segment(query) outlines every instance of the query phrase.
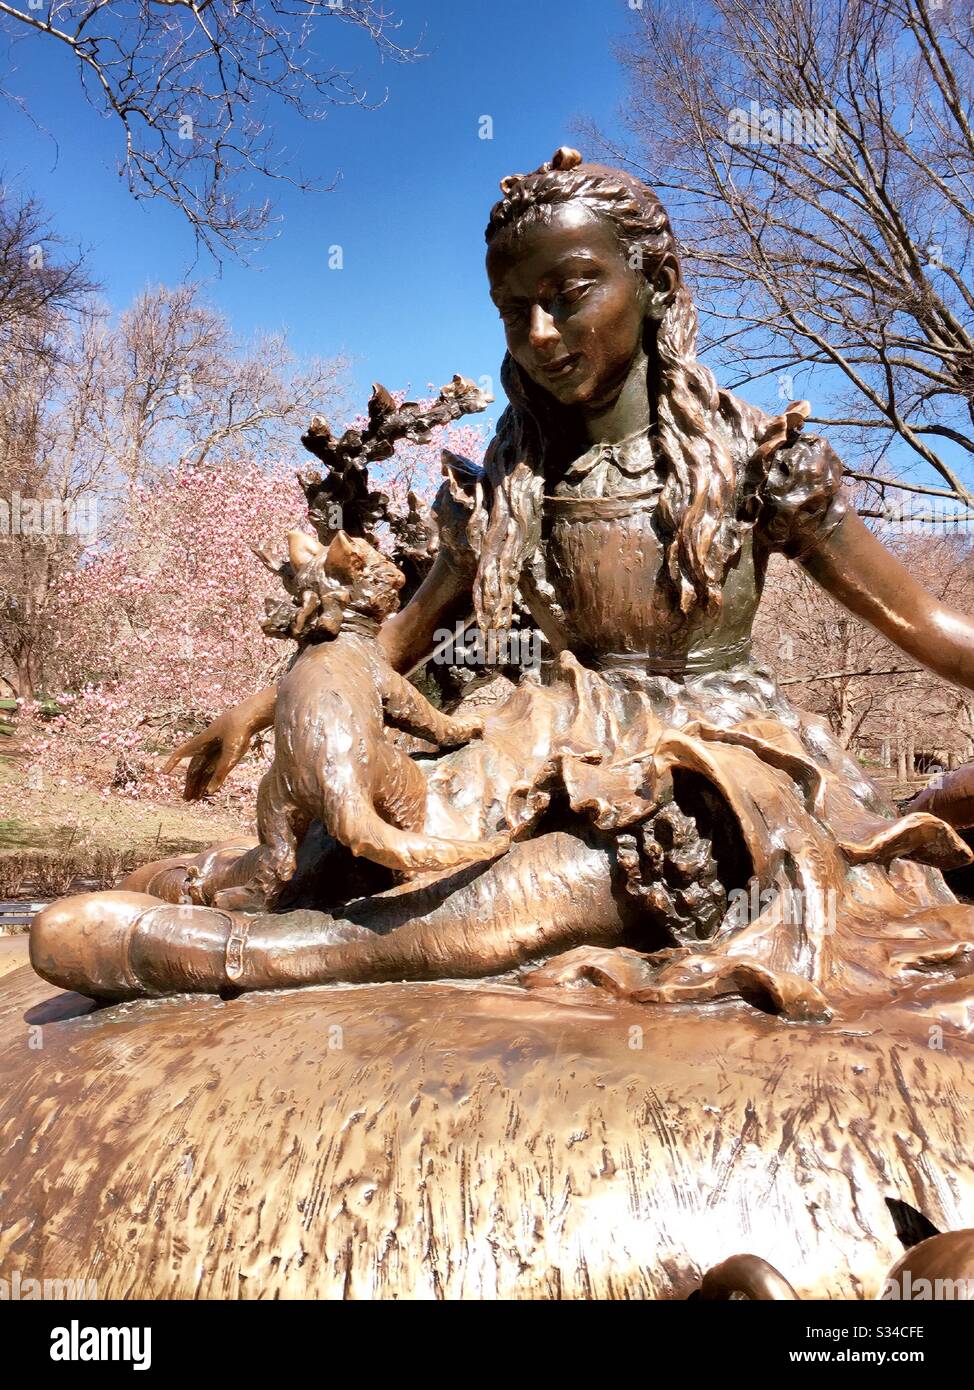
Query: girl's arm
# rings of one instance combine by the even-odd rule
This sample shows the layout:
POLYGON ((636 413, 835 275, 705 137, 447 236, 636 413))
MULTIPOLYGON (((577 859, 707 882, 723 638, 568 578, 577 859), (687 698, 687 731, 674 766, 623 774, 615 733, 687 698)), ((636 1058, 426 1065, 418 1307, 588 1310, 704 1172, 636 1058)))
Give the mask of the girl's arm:
POLYGON ((917 582, 909 570, 889 552, 856 514, 850 511, 836 528, 812 550, 802 555, 801 563, 810 575, 834 598, 855 615, 865 620, 909 656, 942 678, 964 688, 974 689, 974 620, 942 603, 917 582))
POLYGON ((390 616, 381 627, 378 640, 394 669, 403 673, 409 672, 433 651, 433 635, 440 627, 449 627, 457 621, 466 619, 472 608, 471 581, 460 574, 441 549, 428 574, 414 595, 400 611, 390 616))

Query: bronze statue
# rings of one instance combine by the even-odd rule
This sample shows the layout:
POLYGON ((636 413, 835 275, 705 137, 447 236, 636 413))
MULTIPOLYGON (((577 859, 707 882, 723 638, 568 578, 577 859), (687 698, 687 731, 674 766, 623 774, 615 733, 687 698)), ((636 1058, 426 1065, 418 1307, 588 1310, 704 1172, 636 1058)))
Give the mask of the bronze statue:
MULTIPOLYGON (((576 947, 629 946, 649 955, 636 971, 628 956, 577 954, 532 978, 564 980, 589 969, 644 998, 702 999, 752 988, 789 1016, 822 1017, 904 987, 933 952, 945 980, 965 956, 974 916, 948 900, 940 876, 923 869, 968 863, 969 851, 942 821, 922 811, 896 818, 846 754, 788 708, 769 677, 749 665, 750 633, 770 553, 783 549, 847 606, 946 677, 974 684, 974 623, 937 605, 848 509, 841 490, 841 465, 824 441, 799 434, 808 408, 799 403, 774 420, 719 390, 694 353, 696 319, 665 212, 653 193, 634 179, 561 151, 534 175, 506 179, 488 228, 488 274, 510 348, 502 372, 510 401, 472 497, 446 484, 437 506, 443 533, 432 571, 405 610, 385 622, 379 639, 392 665, 407 669, 427 652, 433 631, 473 608, 482 630, 505 630, 518 589, 556 656, 543 683, 531 672, 505 704, 485 717, 483 741, 425 765, 422 790, 384 766, 389 805, 375 819, 394 835, 396 799, 421 791, 425 835, 466 847, 421 867, 444 870, 433 883, 389 886, 289 935, 286 920, 247 922, 249 940, 275 939, 273 971, 223 969, 228 944, 240 935, 231 918, 198 919, 209 954, 202 969, 191 919, 182 917, 192 987, 178 969, 154 990, 492 974, 576 947), (774 903, 743 927, 728 921, 728 898, 755 879, 774 903), (806 921, 775 922, 776 903, 798 893, 806 921), (454 871, 475 844, 496 861, 470 875, 454 871), (543 901, 525 903, 520 885, 528 878, 544 884, 543 901), (878 911, 890 925, 879 943, 870 928, 878 911)), ((291 877, 296 842, 316 815, 306 798, 293 831, 268 830, 270 795, 312 752, 283 743, 262 797, 262 838, 271 835, 282 882, 291 877)), ((271 710, 268 699, 258 720, 250 703, 183 747, 174 757, 238 750, 271 710)), ((64 906, 40 917, 34 932, 34 966, 55 982, 85 988, 74 951, 70 973, 58 968, 64 906)), ((421 862, 378 854, 347 795, 319 820, 348 849, 402 870, 421 862)), ((241 887, 214 886, 214 906, 258 905, 241 887)), ((150 952, 151 913, 124 940, 150 952)), ((394 401, 373 398, 371 421, 394 420, 394 401)), ((323 645, 302 656, 284 686, 294 686, 323 645)), ((313 721, 313 681, 301 716, 313 721)), ((329 479, 350 474, 331 461, 329 479)))
MULTIPOLYGON (((741 1191, 741 1164, 759 1185, 776 1146, 795 1257, 789 1267, 757 1194, 741 1199, 750 1223, 721 1246, 720 1222, 691 1229, 678 1218, 682 1198, 661 1196, 648 1221, 661 1263, 620 1279, 619 1290, 690 1293, 709 1267, 749 1251, 753 1287, 848 1294, 872 1289, 894 1262, 896 1235, 883 1203, 898 1198, 926 1211, 935 1231, 974 1225, 970 1108, 963 1083, 974 991, 974 908, 957 903, 938 871, 971 861, 971 852, 945 820, 921 808, 900 816, 820 723, 794 709, 751 659, 749 639, 770 556, 777 550, 803 566, 838 601, 943 677, 974 689, 974 621, 941 606, 878 541, 846 503, 840 462, 824 440, 804 433, 805 403, 794 403, 777 418, 751 407, 721 388, 697 358, 695 314, 666 212, 651 188, 562 148, 536 172, 505 179, 487 229, 489 291, 505 323, 508 351, 502 368, 508 402, 482 470, 451 468, 435 505, 436 558, 415 595, 397 613, 389 563, 371 559, 345 533, 373 542, 382 504, 363 467, 396 404, 384 392, 370 410, 371 444, 343 437, 342 451, 324 427, 305 437, 331 470, 308 486, 311 516, 326 551, 294 538, 284 609, 271 608, 272 628, 306 644, 279 691, 260 692, 189 740, 169 760, 190 759, 186 795, 218 788, 256 732, 277 720, 275 765, 262 789, 259 845, 139 870, 116 891, 65 899, 40 913, 31 933, 31 962, 45 980, 101 1001, 332 986, 319 998, 350 1021, 384 1012, 408 1038, 428 1038, 427 1007, 496 1060, 501 1029, 571 1035, 571 1081, 507 1055, 494 1066, 507 1095, 529 1085, 558 1143, 583 1134, 588 1177, 573 1170, 574 1191, 590 1189, 601 1104, 624 1130, 621 1099, 598 1099, 587 1086, 625 1089, 635 1073, 617 1028, 652 1030, 644 1065, 654 1077, 656 1125, 665 1128, 687 1089, 709 1110, 686 1119, 679 1139, 654 1139, 651 1165, 681 1155, 682 1181, 718 1191, 741 1191), (453 719, 421 705, 390 672, 411 672, 431 651, 434 633, 473 614, 482 631, 503 632, 520 601, 552 652, 543 670, 524 672, 516 690, 480 717, 453 719), (463 747, 404 758, 382 731, 380 700, 436 743, 463 747), (843 1197, 825 1160, 800 1155, 801 1114, 814 1114, 824 1145, 852 1145, 842 1167, 843 1197), (910 1163, 893 1137, 945 1108, 928 1165, 910 1163), (334 585, 384 563, 381 601, 338 600, 334 585), (339 707, 329 666, 347 640, 358 652, 339 707), (717 1053, 737 1058, 724 1115, 712 1086, 717 1053), (807 1110, 810 1066, 843 1120, 807 1110), (350 517, 336 541, 326 505, 337 499, 350 517), (726 1176, 715 1190, 709 1155, 727 1152, 726 1176), (849 1137, 865 1105, 876 1133, 849 1137), (916 1093, 893 1093, 905 1064, 916 1093), (742 1132, 757 1146, 755 1162, 738 1152, 742 1132), (374 634, 390 673, 365 650, 374 634), (350 602, 360 634, 343 640, 350 602), (933 1030, 952 1047, 924 1052, 933 1030)), ((552 1269, 504 1255, 502 1275, 471 1274, 450 1292, 558 1292, 552 1269)), ((253 996, 248 1017, 267 1039, 298 995, 253 996)), ((574 1206, 566 1228, 590 1261, 599 1238, 574 1206)), ((399 1053, 382 1105, 406 1105, 407 1057, 399 1053)), ((162 1052, 188 1003, 155 1004, 162 1052)), ((449 1239, 473 1256, 462 1213, 447 1200, 449 1239)), ((437 1149, 436 1182, 447 1183, 454 1139, 437 1149)), ((414 1251, 398 1285, 419 1289, 422 1259, 414 1251)), ((504 1163, 498 1111, 485 1131, 499 1141, 490 1163, 504 1163)), ((367 1111, 377 1101, 365 1080, 351 1088, 367 1111)), ((536 1150, 511 1137, 523 1174, 536 1150)), ((381 1292, 382 1279, 370 1262, 361 1287, 381 1292)), ((385 1217, 362 1216, 373 1241, 385 1217)))

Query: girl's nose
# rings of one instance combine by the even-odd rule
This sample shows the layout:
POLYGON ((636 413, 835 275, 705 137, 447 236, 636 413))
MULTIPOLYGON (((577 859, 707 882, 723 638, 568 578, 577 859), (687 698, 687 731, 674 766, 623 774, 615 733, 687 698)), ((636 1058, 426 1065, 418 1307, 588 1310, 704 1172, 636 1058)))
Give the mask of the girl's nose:
POLYGON ((540 304, 534 304, 531 310, 529 341, 532 347, 536 349, 557 342, 559 336, 552 316, 544 310, 540 304))

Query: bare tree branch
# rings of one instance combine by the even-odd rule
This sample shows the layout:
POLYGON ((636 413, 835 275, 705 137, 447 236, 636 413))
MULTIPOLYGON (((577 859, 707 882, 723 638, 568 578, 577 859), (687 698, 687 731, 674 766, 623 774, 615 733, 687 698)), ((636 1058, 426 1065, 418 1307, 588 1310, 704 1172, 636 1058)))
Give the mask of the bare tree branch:
POLYGON ((829 0, 701 0, 674 8, 658 0, 633 10, 633 30, 619 50, 630 79, 629 148, 618 149, 590 128, 587 132, 607 154, 636 168, 666 196, 703 309, 708 350, 741 382, 779 376, 782 396, 813 395, 816 378, 825 384, 815 419, 838 431, 860 454, 853 477, 881 472, 891 445, 897 445, 896 473, 902 478, 915 464, 940 477, 944 493, 974 507, 974 495, 956 459, 974 453, 974 134, 974 54, 970 6, 963 0, 857 0, 839 5, 829 0))
POLYGON ((288 107, 310 121, 321 121, 333 105, 371 104, 351 73, 324 61, 318 50, 326 20, 335 20, 360 29, 383 60, 410 62, 423 55, 399 39, 399 25, 380 0, 263 0, 47 0, 46 9, 35 9, 20 0, 0 0, 0 30, 31 43, 46 41, 66 49, 76 61, 79 80, 92 107, 116 121, 124 147, 120 165, 131 193, 138 199, 160 198, 176 207, 191 224, 197 241, 216 255, 227 249, 237 256, 272 233, 273 214, 270 202, 255 195, 253 186, 263 180, 283 180, 307 189, 317 185, 289 168, 272 135, 270 121, 275 108, 288 107))

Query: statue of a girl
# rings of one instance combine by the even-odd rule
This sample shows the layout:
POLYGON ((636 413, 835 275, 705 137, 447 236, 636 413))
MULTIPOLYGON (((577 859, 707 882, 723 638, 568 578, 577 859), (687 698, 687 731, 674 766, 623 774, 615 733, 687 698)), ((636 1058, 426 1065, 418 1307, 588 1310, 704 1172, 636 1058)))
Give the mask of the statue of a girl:
MULTIPOLYGON (((283 987, 313 983, 490 976, 548 959, 526 982, 552 985, 584 976, 636 998, 668 1003, 735 994, 797 1019, 849 1014, 890 998, 958 1006, 956 979, 974 950, 974 910, 956 903, 937 869, 967 862, 970 853, 946 823, 924 812, 900 817, 821 726, 788 707, 770 675, 750 664, 750 637, 770 554, 783 551, 840 602, 943 677, 974 689, 974 623, 931 598, 845 503, 840 464, 824 439, 797 435, 801 409, 777 421, 721 390, 695 354, 697 321, 666 213, 655 193, 635 178, 562 149, 535 173, 505 178, 487 230, 489 284, 508 336, 503 378, 509 401, 473 495, 448 482, 436 503, 442 539, 433 569, 408 606, 385 622, 379 640, 395 668, 409 670, 430 651, 434 632, 473 612, 482 630, 504 630, 518 592, 556 656, 542 676, 527 672, 510 698, 486 716, 483 739, 421 763, 428 783, 427 833, 470 841, 512 831, 510 847, 491 861, 364 890, 340 845, 326 845, 313 873, 305 866, 301 910, 246 916, 211 905, 240 855, 226 854, 200 905, 174 905, 132 890, 81 896, 50 906, 33 926, 32 961, 46 979, 100 997, 283 987)), ((218 785, 274 711, 267 692, 232 710, 172 757, 191 757, 188 795, 218 785)), ((148 868, 129 881, 129 890, 151 882, 148 868)))

